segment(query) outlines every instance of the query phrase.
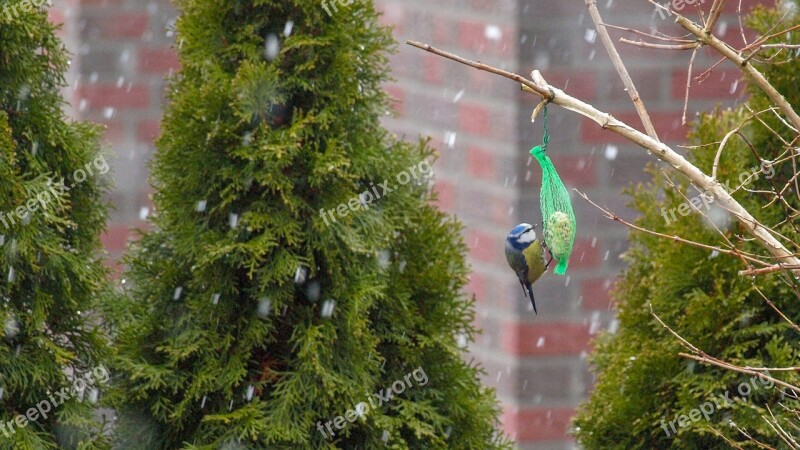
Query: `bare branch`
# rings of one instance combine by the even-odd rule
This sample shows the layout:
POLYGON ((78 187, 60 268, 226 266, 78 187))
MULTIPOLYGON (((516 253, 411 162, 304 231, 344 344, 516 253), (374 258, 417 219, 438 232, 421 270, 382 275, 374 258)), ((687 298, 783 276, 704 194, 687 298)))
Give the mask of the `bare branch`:
POLYGON ((650 33, 646 33, 642 31, 631 28, 625 27, 604 23, 603 26, 607 28, 610 28, 628 32, 658 40, 670 42, 681 43, 694 43, 697 41, 694 39, 685 39, 677 37, 667 36, 661 36, 654 34, 650 33))
POLYGON ((584 192, 575 191, 588 202, 604 213, 606 217, 622 224, 630 228, 641 232, 688 245, 708 250, 715 251, 719 253, 738 257, 760 265, 764 265, 767 263, 735 249, 726 249, 688 240, 675 235, 669 235, 649 230, 626 221, 607 209, 600 206, 593 202, 584 192))
POLYGON ((693 354, 679 353, 680 356, 703 363, 741 373, 758 377, 784 387, 796 393, 800 393, 800 387, 795 386, 755 370, 749 369, 731 364, 710 356, 699 350, 697 355, 693 354))
POLYGON ((800 267, 793 265, 779 264, 757 269, 752 269, 739 271, 739 275, 746 276, 754 276, 767 274, 781 271, 786 270, 793 270, 800 269, 800 267))
POLYGON ((687 81, 685 93, 685 98, 683 111, 682 116, 682 125, 686 125, 686 115, 688 107, 689 96, 690 88, 691 88, 692 72, 693 66, 699 47, 696 47, 692 52, 687 73, 687 81))
MULTIPOLYGON (((787 322, 797 331, 800 332, 800 327, 796 324, 783 313, 755 284, 753 281, 753 286, 755 289, 773 310, 778 314, 787 322)), ((800 368, 796 369, 800 371, 800 368)))
POLYGON ((645 42, 641 40, 635 41, 624 38, 620 38, 620 42, 627 44, 636 46, 644 48, 648 48, 662 50, 686 50, 691 49, 698 48, 700 44, 696 42, 681 44, 657 44, 645 42))
POLYGON ((789 103, 769 82, 760 71, 747 62, 738 52, 712 34, 699 27, 696 23, 681 15, 676 13, 676 22, 689 32, 693 34, 701 41, 705 44, 713 48, 722 55, 739 66, 752 82, 765 92, 765 93, 782 111, 796 129, 800 129, 800 116, 789 103))
POLYGON ((598 33, 610 57, 611 61, 622 81, 630 97, 648 135, 656 141, 660 141, 648 113, 632 79, 631 78, 604 25, 596 4, 596 0, 585 0, 585 2, 598 33))
POLYGON ((714 26, 719 19, 721 15, 724 6, 725 0, 715 0, 711 8, 709 15, 709 19, 706 23, 704 29, 705 33, 710 33, 713 29, 714 26))
MULTIPOLYGON (((407 44, 478 69, 503 76, 526 86, 542 98, 562 107, 592 120, 603 128, 609 130, 642 147, 686 176, 695 186, 713 195, 719 205, 736 217, 743 227, 752 236, 780 263, 800 266, 800 259, 773 236, 768 228, 761 224, 739 203, 730 195, 720 183, 712 179, 670 147, 633 128, 627 124, 615 118, 611 114, 600 111, 593 106, 567 94, 562 90, 548 84, 540 86, 517 74, 466 59, 450 53, 439 50, 427 44, 407 40, 407 44)), ((794 272, 800 276, 800 268, 794 272)))

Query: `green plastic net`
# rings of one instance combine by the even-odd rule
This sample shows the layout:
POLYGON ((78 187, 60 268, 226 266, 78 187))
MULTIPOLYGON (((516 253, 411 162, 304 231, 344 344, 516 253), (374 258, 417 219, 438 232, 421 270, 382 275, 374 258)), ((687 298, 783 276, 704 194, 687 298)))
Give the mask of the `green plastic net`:
POLYGON ((540 196, 540 204, 542 215, 544 240, 553 256, 557 259, 558 263, 554 271, 557 275, 565 275, 568 265, 568 261, 573 248, 576 231, 576 222, 569 194, 564 184, 560 178, 552 162, 546 153, 549 139, 547 127, 547 107, 545 106, 543 111, 544 133, 542 145, 534 147, 530 152, 540 164, 543 172, 540 196))

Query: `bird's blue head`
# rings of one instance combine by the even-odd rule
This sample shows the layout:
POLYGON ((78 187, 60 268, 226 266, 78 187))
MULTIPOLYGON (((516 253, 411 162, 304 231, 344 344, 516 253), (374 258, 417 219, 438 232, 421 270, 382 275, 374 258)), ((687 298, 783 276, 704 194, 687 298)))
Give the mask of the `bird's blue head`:
POLYGON ((535 226, 525 223, 521 223, 512 229, 507 236, 507 242, 514 248, 518 250, 522 250, 529 246, 533 242, 538 238, 534 230, 535 226))

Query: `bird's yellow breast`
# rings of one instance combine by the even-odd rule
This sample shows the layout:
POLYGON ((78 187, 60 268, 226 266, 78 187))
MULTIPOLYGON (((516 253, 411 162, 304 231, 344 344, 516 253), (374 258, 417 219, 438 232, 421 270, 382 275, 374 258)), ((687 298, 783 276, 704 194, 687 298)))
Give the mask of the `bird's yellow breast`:
POLYGON ((535 241, 522 251, 528 267, 528 281, 531 283, 535 282, 542 274, 545 270, 545 266, 541 243, 540 241, 535 241))

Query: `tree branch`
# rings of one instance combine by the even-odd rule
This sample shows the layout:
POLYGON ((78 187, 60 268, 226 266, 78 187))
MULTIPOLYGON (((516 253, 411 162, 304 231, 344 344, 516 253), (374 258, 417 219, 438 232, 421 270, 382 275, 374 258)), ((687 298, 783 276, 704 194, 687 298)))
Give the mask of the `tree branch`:
POLYGON ((752 82, 765 92, 766 95, 777 105, 790 121, 795 129, 800 129, 800 116, 789 103, 769 82, 763 75, 735 50, 709 32, 702 28, 697 24, 689 19, 676 13, 676 23, 694 35, 703 43, 713 48, 727 59, 737 64, 752 82))
POLYGON ((629 74, 606 29, 596 5, 596 0, 585 0, 585 2, 598 33, 609 55, 613 65, 624 84, 637 112, 648 135, 656 141, 660 141, 653 125, 651 119, 637 90, 634 83, 629 74))
MULTIPOLYGON (((608 113, 603 112, 551 85, 545 83, 541 86, 517 74, 499 69, 477 62, 468 60, 457 55, 439 50, 430 45, 408 40, 407 44, 469 66, 508 78, 527 87, 541 97, 562 107, 592 120, 603 128, 613 132, 649 151, 684 175, 697 187, 713 195, 719 205, 734 215, 746 230, 780 263, 800 266, 800 259, 785 248, 783 244, 779 241, 725 190, 721 184, 711 178, 670 147, 618 120, 608 113)), ((800 269, 794 269, 795 274, 800 275, 800 269)), ((800 116, 797 123, 800 127, 800 116)))

